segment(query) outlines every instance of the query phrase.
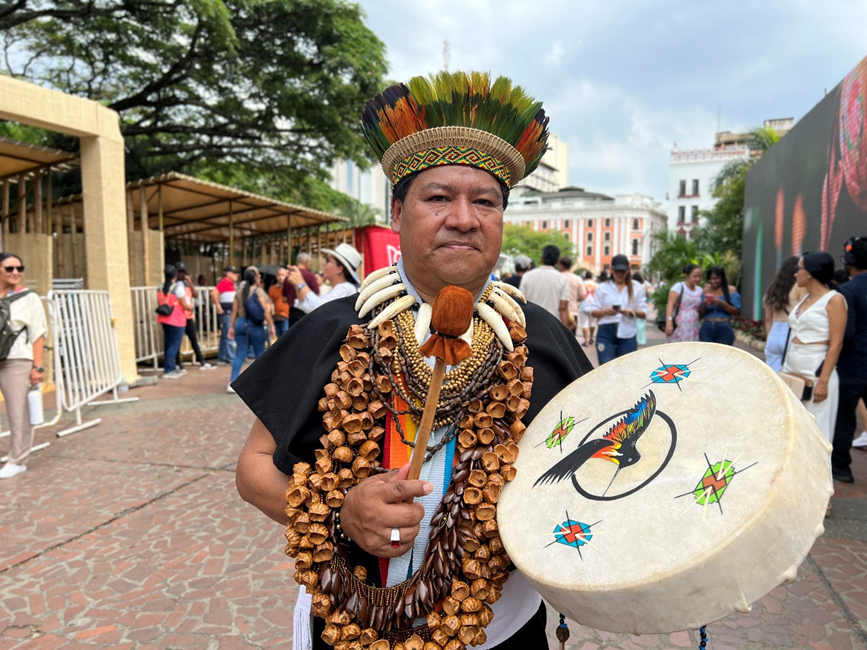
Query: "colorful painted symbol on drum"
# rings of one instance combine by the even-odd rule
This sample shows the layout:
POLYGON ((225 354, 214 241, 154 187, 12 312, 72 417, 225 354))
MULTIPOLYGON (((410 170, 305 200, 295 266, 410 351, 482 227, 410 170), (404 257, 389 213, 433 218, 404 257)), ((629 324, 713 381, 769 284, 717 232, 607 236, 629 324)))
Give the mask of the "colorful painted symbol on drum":
POLYGON ((644 387, 656 384, 675 384, 682 392, 681 382, 690 377, 692 371, 689 367, 698 360, 685 364, 666 364, 660 359, 659 361, 661 365, 650 373, 651 383, 644 387))
POLYGON ((591 542, 593 536, 600 533, 593 531, 592 528, 603 521, 601 519, 593 524, 588 524, 572 519, 566 510, 566 517, 564 522, 556 525, 552 533, 555 537, 554 541, 546 545, 546 548, 556 543, 562 544, 576 549, 582 560, 581 548, 586 545, 594 546, 591 542))
POLYGON ((563 440, 568 436, 576 425, 586 420, 587 418, 578 421, 572 416, 563 417, 562 410, 560 413, 560 419, 545 441, 536 445, 536 447, 540 446, 544 444, 550 449, 558 446, 562 454, 563 440))
POLYGON ((621 470, 638 464, 641 458, 637 445, 638 441, 650 425, 657 413, 654 391, 649 391, 631 408, 608 417, 590 430, 575 450, 551 467, 535 481, 534 486, 557 483, 570 477, 576 490, 586 498, 594 500, 610 500, 622 498, 642 488, 655 478, 669 462, 673 454, 676 441, 676 432, 674 424, 668 416, 659 412, 659 416, 668 425, 671 435, 668 453, 661 465, 639 486, 621 494, 610 497, 606 496, 621 470), (603 459, 615 464, 617 468, 607 487, 601 495, 593 494, 581 486, 576 476, 582 466, 593 459, 603 459), (615 422, 601 438, 590 438, 598 429, 615 419, 615 422))
POLYGON ((712 465, 705 453, 707 469, 692 491, 677 496, 676 498, 692 495, 694 500, 684 513, 697 504, 704 506, 703 519, 706 514, 707 505, 716 504, 723 515, 723 511, 721 501, 723 496, 730 485, 734 476, 743 472, 757 464, 756 462, 740 470, 735 470, 735 462, 740 459, 740 455, 733 461, 725 459, 725 453, 722 460, 712 465))

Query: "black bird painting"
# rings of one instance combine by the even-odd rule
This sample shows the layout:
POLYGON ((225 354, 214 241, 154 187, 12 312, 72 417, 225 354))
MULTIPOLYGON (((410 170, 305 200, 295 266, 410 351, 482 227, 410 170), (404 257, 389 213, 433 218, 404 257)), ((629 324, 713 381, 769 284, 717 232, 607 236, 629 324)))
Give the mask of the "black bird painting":
POLYGON ((611 427, 603 437, 587 441, 554 465, 537 479, 534 486, 557 483, 571 477, 587 462, 592 459, 603 459, 618 465, 617 469, 606 491, 610 488, 621 469, 634 465, 642 459, 636 445, 639 439, 649 426, 656 411, 656 398, 653 392, 649 391, 611 427))

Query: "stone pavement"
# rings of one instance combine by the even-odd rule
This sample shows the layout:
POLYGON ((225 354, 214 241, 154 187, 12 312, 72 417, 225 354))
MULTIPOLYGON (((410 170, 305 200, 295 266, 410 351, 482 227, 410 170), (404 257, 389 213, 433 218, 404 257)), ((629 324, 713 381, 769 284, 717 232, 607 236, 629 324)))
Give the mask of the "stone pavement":
MULTIPOLYGON (((0 650, 43 648, 182 649, 291 648, 293 607, 297 590, 284 554, 281 528, 240 500, 234 488, 234 463, 251 424, 251 415, 236 396, 225 393, 229 368, 201 371, 190 367, 187 377, 133 390, 126 395, 141 397, 138 403, 96 407, 89 416, 103 418, 99 426, 58 440, 53 433, 68 423, 37 431, 37 442, 50 441, 52 446, 33 455, 28 472, 0 483, 0 650)), ((731 616, 709 626, 710 648, 811 648, 817 650, 867 648, 867 452, 856 452, 855 485, 838 487, 827 529, 802 566, 796 583, 779 587, 755 605, 751 614, 731 616)), ((581 650, 698 647, 697 632, 635 637, 596 631, 572 623, 568 648, 581 650)), ((549 611, 551 648, 558 647, 553 635, 557 613, 549 611)), ((649 331, 650 344, 660 343, 663 335, 649 331)))

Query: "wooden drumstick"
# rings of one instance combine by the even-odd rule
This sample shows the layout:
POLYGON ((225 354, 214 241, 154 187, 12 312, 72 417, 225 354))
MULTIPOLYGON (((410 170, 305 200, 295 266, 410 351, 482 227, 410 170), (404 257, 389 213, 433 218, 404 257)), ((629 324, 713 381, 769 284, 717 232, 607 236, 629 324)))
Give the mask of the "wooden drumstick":
POLYGON ((446 286, 439 292, 432 306, 431 323, 436 332, 420 349, 423 356, 436 358, 428 394, 415 440, 408 480, 415 480, 419 478, 436 412, 445 372, 446 365, 454 366, 472 355, 472 351, 468 343, 459 337, 467 331, 472 323, 474 304, 473 295, 465 289, 454 286, 446 286))

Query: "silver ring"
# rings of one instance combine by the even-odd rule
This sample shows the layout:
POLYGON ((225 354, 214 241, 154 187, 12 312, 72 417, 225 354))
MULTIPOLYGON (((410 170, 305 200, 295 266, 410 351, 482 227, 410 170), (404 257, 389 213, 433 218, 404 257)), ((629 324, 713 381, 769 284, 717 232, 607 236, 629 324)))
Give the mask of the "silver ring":
POLYGON ((400 533, 399 528, 391 528, 390 540, 392 548, 399 548, 401 540, 400 539, 400 533))

